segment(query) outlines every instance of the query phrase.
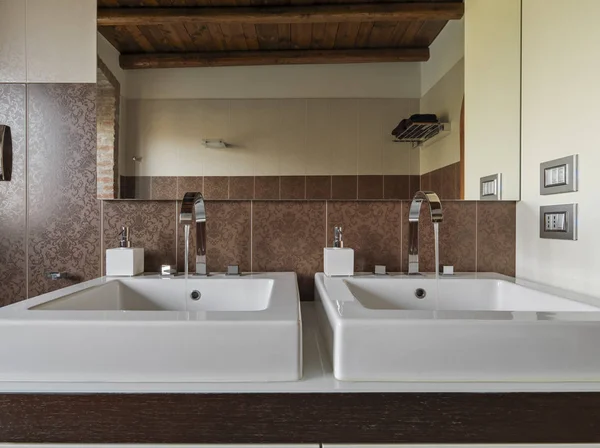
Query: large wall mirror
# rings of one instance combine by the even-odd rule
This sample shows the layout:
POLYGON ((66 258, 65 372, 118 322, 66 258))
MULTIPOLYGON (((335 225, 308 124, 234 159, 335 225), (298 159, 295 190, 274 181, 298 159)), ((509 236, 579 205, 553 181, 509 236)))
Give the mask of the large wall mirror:
POLYGON ((153 7, 130 9, 126 0, 99 0, 98 69, 98 196, 102 199, 176 200, 187 190, 220 189, 213 197, 224 199, 410 199, 418 189, 435 190, 445 200, 519 200, 520 172, 520 0, 487 1, 473 0, 420 3, 413 10, 410 2, 396 2, 378 17, 375 3, 371 22, 360 22, 351 7, 341 17, 335 6, 316 5, 322 15, 330 14, 336 21, 296 17, 294 0, 286 8, 280 24, 256 15, 250 24, 232 6, 226 22, 217 22, 218 10, 204 9, 205 19, 165 8, 174 2, 157 0, 153 14, 146 13, 153 7), (283 184, 290 184, 292 192, 283 192, 283 184))

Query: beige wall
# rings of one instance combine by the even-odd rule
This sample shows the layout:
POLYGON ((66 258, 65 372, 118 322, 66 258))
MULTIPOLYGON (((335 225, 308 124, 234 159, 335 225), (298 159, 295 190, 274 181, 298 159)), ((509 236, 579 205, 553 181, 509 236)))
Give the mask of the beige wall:
POLYGON ((502 198, 506 200, 518 200, 520 196, 519 188, 520 128, 520 102, 521 0, 465 0, 465 187, 465 199, 480 199, 480 177, 500 173, 503 177, 503 187, 502 198))
POLYGON ((450 123, 450 133, 445 136, 441 136, 424 143, 420 151, 420 175, 460 161, 460 115, 464 92, 464 59, 461 59, 427 92, 420 102, 420 113, 433 113, 437 115, 440 121, 450 123))
POLYGON ((192 175, 218 176, 255 175, 286 175, 411 174, 411 152, 409 144, 392 143, 391 131, 403 117, 419 112, 419 99, 310 99, 204 100, 127 100, 126 142, 129 155, 142 156, 142 163, 130 163, 128 173, 147 176, 192 175), (202 146, 201 141, 210 138, 223 139, 233 147, 224 149, 209 149, 202 146), (133 173, 130 166, 135 165, 133 173))
POLYGON ((457 21, 449 21, 430 47, 430 60, 426 62, 421 63, 421 96, 425 96, 429 90, 439 82, 442 77, 457 64, 460 60, 464 58, 464 18, 457 21))
POLYGON ((96 21, 97 5, 97 0, 22 0, 26 5, 26 42, 27 64, 27 83, 96 83, 96 69, 97 25, 96 21))
POLYGON ((373 64, 352 64, 234 67, 134 70, 127 73, 130 80, 128 97, 140 99, 173 99, 206 98, 212 99, 279 98, 420 98, 420 63, 375 63, 373 64))
POLYGON ((600 3, 596 0, 571 0, 566 8, 565 0, 523 0, 523 74, 522 201, 517 204, 517 276, 593 295, 600 295, 600 239, 598 229, 600 218, 596 169, 600 164, 600 135, 594 123, 597 106, 600 102, 600 90, 597 85, 600 71, 600 53, 593 51, 595 43, 600 42, 600 29, 597 25, 597 18, 600 13, 600 3), (576 153, 580 156, 579 192, 540 197, 539 190, 539 164, 544 161, 576 153), (579 203, 579 241, 543 240, 539 238, 539 205, 579 203))

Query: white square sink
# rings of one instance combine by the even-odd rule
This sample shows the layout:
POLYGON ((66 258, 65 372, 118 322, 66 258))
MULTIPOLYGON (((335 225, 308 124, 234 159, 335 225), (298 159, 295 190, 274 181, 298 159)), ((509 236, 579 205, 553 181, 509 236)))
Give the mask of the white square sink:
POLYGON ((439 280, 439 289, 433 276, 390 275, 386 276, 363 275, 341 278, 331 278, 319 273, 316 277, 316 295, 319 324, 333 362, 335 378, 345 381, 477 381, 486 382, 509 381, 599 381, 600 374, 600 308, 596 299, 580 296, 573 300, 531 284, 527 286, 516 284, 514 279, 496 274, 460 275, 439 280))
POLYGON ((226 276, 161 278, 157 276, 126 278, 103 278, 50 293, 0 309, 0 337, 5 343, 0 348, 0 381, 191 382, 244 382, 295 381, 302 377, 301 336, 301 321, 296 275, 292 273, 269 273, 236 277, 226 276))

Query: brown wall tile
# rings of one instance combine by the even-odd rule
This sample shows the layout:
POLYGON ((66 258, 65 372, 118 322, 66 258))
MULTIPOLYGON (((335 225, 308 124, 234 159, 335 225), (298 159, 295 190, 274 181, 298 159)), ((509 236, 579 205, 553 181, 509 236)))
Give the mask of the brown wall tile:
POLYGON ((345 246, 355 249, 355 271, 360 272, 372 272, 376 264, 386 265, 389 271, 401 271, 402 202, 330 202, 327 207, 328 211, 328 244, 329 246, 334 226, 342 226, 345 246))
MULTIPOLYGON (((228 265, 238 265, 243 272, 251 272, 251 203, 247 201, 211 201, 205 203, 207 219, 206 227, 207 233, 207 265, 209 272, 225 272, 228 265)), ((184 273, 185 247, 184 225, 178 224, 177 270, 184 273)), ((189 267, 189 272, 195 272, 195 250, 196 244, 195 225, 192 225, 190 230, 189 267)))
POLYGON ((177 177, 161 176, 159 177, 152 177, 151 184, 151 200, 177 200, 177 177))
POLYGON ((97 199, 96 172, 96 124, 95 103, 96 89, 94 84, 29 84, 28 88, 28 133, 29 261, 29 295, 33 296, 67 286, 71 281, 51 281, 44 276, 51 271, 67 272, 80 281, 88 280, 99 276, 101 271, 100 203, 97 199))
POLYGON ((255 179, 255 199, 269 200, 280 199, 280 178, 277 176, 256 176, 255 179))
POLYGON ((323 248, 325 244, 325 202, 258 202, 253 204, 253 232, 252 236, 253 254, 253 271, 295 271, 298 276, 300 294, 303 299, 311 299, 314 294, 314 273, 323 270, 323 248))
POLYGON ((282 176, 280 179, 280 199, 285 200, 297 200, 305 198, 306 181, 306 176, 282 176))
POLYGON ((323 199, 331 199, 331 176, 306 176, 306 199, 312 200, 323 199))
POLYGON ((148 176, 134 176, 129 179, 133 179, 133 184, 134 198, 142 200, 150 200, 152 192, 152 177, 148 176))
POLYGON ((358 198, 357 189, 357 176, 332 176, 332 199, 345 200, 354 200, 358 198))
MULTIPOLYGON (((444 220, 439 226, 440 248, 440 263, 446 265, 453 265, 457 272, 476 272, 476 202, 464 201, 447 201, 442 203, 444 220)), ((423 204, 419 225, 419 259, 421 272, 431 272, 435 271, 434 242, 434 230, 431 221, 428 207, 423 204)), ((403 238, 408 239, 408 206, 405 210, 404 233, 403 238)))
POLYGON ((198 192, 203 193, 204 189, 204 181, 202 176, 197 177, 193 176, 189 176, 185 177, 177 177, 177 200, 181 200, 186 192, 198 192))
POLYGON ((430 191, 431 189, 431 181, 430 183, 431 178, 430 173, 425 173, 420 176, 420 190, 423 191, 430 191))
POLYGON ((516 246, 516 202, 488 202, 482 201, 477 203, 477 271, 482 272, 496 272, 510 276, 515 276, 516 246))
POLYGON ((417 192, 423 189, 421 185, 421 176, 417 175, 413 175, 409 176, 410 181, 409 198, 410 199, 412 199, 417 192))
POLYGON ((203 194, 204 198, 212 200, 224 200, 228 199, 229 193, 229 178, 222 176, 208 176, 204 178, 204 189, 203 194))
POLYGON ((176 201, 104 201, 104 224, 102 253, 104 258, 106 249, 118 247, 118 236, 122 225, 130 226, 131 230, 132 247, 144 247, 145 272, 159 272, 162 264, 175 264, 176 256, 176 201))
POLYGON ((236 200, 243 200, 254 199, 254 176, 236 176, 229 178, 229 199, 236 200))
POLYGON ((383 199, 383 175, 358 175, 358 199, 368 199, 372 200, 383 199))
POLYGON ((384 178, 384 199, 393 199, 408 200, 410 197, 410 176, 406 175, 385 175, 384 178))
POLYGON ((0 123, 11 127, 13 156, 11 181, 0 181, 0 307, 26 298, 26 274, 27 270, 26 251, 26 188, 25 175, 26 153, 26 85, 8 84, 0 85, 0 123))

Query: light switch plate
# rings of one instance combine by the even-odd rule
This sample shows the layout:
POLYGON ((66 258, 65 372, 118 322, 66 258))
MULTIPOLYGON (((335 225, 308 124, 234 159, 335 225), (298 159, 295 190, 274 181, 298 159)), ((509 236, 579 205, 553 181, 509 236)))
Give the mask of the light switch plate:
POLYGON ((547 195, 578 191, 578 154, 569 156, 549 161, 540 164, 540 195, 547 195))
POLYGON ((550 239, 577 240, 577 204, 560 204, 562 205, 540 206, 540 238, 550 239))
POLYGON ((480 200, 501 200, 502 184, 502 178, 501 173, 482 177, 480 179, 480 200))

